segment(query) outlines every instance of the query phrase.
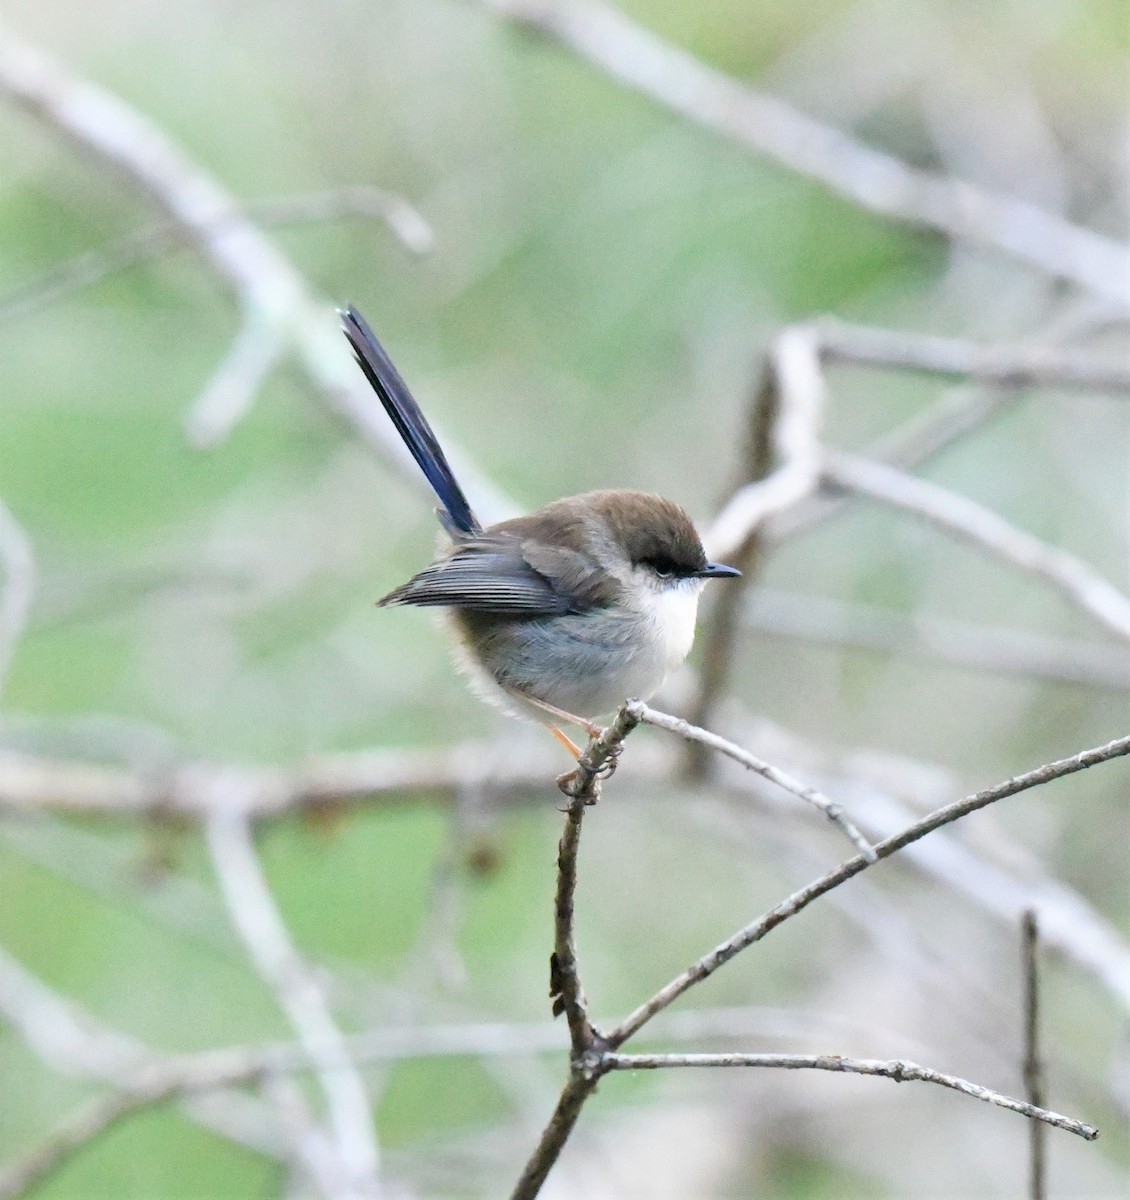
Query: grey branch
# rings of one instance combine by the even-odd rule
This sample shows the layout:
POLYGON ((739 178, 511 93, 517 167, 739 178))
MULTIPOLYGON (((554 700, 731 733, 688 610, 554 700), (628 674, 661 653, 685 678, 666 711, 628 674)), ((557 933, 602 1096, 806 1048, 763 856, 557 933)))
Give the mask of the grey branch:
POLYGON ((819 343, 815 327, 799 325, 785 328, 770 347, 769 362, 778 404, 771 434, 776 464, 771 473, 738 489, 715 518, 703 539, 709 557, 724 560, 730 559, 765 520, 788 509, 813 492, 818 482, 820 462, 818 437, 825 405, 825 391, 819 358, 819 343))
MULTIPOLYGON (((25 317, 74 291, 95 284, 106 277, 141 262, 197 242, 177 220, 165 219, 137 230, 107 244, 83 252, 48 269, 29 284, 0 299, 0 324, 25 317)), ((402 197, 371 185, 349 185, 342 188, 245 203, 243 210, 248 219, 265 228, 316 222, 329 222, 354 217, 383 221, 409 251, 420 254, 430 251, 435 236, 421 214, 402 197)))
POLYGON ((575 770, 559 778, 558 784, 569 798, 564 831, 559 845, 554 913, 554 951, 551 959, 550 986, 554 1016, 564 1013, 570 1029, 570 1074, 555 1108, 513 1190, 510 1200, 530 1200, 538 1194, 602 1074, 597 1065, 606 1048, 605 1040, 589 1021, 575 948, 574 899, 580 834, 585 809, 599 799, 601 779, 614 765, 625 739, 639 723, 626 704, 611 725, 590 741, 575 770))
POLYGON ((1130 247, 1063 219, 1025 200, 995 192, 957 178, 917 170, 889 154, 877 150, 716 69, 631 21, 612 7, 592 0, 549 3, 544 0, 477 0, 482 6, 548 35, 615 80, 800 175, 813 180, 868 211, 942 233, 947 237, 990 247, 1125 306, 1130 305, 1130 247))
POLYGON ((1017 528, 991 510, 945 488, 886 465, 841 454, 827 454, 823 472, 825 480, 833 486, 860 493, 926 519, 938 527, 984 549, 1000 559, 1050 583, 1063 596, 1109 630, 1130 641, 1130 599, 1080 559, 1017 528))
MULTIPOLYGON (((367 443, 380 449, 419 487, 425 486, 389 421, 354 367, 343 346, 331 304, 313 294, 296 268, 246 215, 246 210, 156 125, 112 93, 74 75, 43 52, 0 29, 0 90, 26 111, 72 141, 79 149, 115 171, 179 227, 235 295, 245 323, 275 333, 297 358, 316 389, 367 443)), ((461 479, 480 513, 489 520, 512 513, 514 506, 480 475, 447 438, 443 440, 450 456, 457 461, 461 479)))
POLYGON ((871 862, 876 861, 875 852, 870 843, 846 815, 842 805, 828 798, 816 789, 797 780, 783 771, 730 741, 681 719, 653 709, 639 701, 630 701, 624 709, 641 723, 666 730, 692 742, 698 743, 726 756, 814 807, 841 830, 865 859, 871 862))
POLYGON ((1043 344, 1016 346, 984 345, 965 339, 859 325, 826 318, 817 324, 823 362, 891 368, 957 379, 968 379, 1004 387, 1065 387, 1104 391, 1130 391, 1130 367, 1124 359, 1097 355, 1092 352, 1043 344))
POLYGON ((369 1099, 358 1071, 349 1058, 345 1042, 314 973, 294 947, 269 890, 253 844, 250 820, 238 805, 238 790, 235 786, 224 793, 206 825, 209 850, 232 920, 261 976, 275 994, 305 1049, 313 1056, 327 1050, 340 1060, 338 1066, 318 1072, 337 1152, 336 1171, 328 1172, 317 1158, 311 1164, 326 1195, 343 1200, 373 1200, 377 1195, 378 1156, 369 1099))
POLYGON ((625 1070, 687 1068, 723 1068, 746 1067, 792 1069, 809 1069, 883 1077, 899 1082, 915 1081, 933 1083, 1031 1118, 1035 1128, 1041 1123, 1059 1128, 1091 1141, 1099 1137, 1098 1129, 1084 1122, 1006 1095, 956 1076, 945 1074, 909 1061, 860 1059, 831 1055, 748 1054, 744 1053, 625 1055, 613 1053, 604 1060, 609 1070, 625 1070))
MULTIPOLYGON (((804 909, 815 900, 868 868, 872 864, 861 855, 843 863, 795 893, 721 943, 672 980, 607 1034, 609 1045, 617 1048, 688 990, 711 975, 738 953, 759 941, 775 928, 804 909)), ((884 859, 938 829, 1004 798, 1130 753, 1130 735, 1040 767, 937 809, 926 817, 874 846, 876 859, 884 859)))

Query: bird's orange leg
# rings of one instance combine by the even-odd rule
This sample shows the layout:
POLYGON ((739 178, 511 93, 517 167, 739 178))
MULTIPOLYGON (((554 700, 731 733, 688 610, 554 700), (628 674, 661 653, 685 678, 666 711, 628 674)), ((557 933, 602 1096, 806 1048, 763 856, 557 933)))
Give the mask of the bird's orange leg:
POLYGON ((586 718, 574 714, 534 697, 523 691, 518 693, 526 702, 560 719, 583 729, 590 738, 597 737, 603 732, 602 728, 586 718))
POLYGON ((574 759, 579 760, 582 752, 580 748, 561 730, 556 726, 549 722, 544 722, 545 727, 553 736, 570 754, 574 759))

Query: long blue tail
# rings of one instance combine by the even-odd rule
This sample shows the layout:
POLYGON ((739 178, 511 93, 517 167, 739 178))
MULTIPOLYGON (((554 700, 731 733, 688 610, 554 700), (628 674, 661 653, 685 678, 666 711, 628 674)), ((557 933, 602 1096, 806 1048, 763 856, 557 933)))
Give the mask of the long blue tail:
POLYGON ((342 328, 351 345, 357 362, 377 394, 403 440, 435 492, 451 526, 466 534, 476 534, 481 528, 430 426, 401 376, 363 317, 351 304, 339 312, 342 328))

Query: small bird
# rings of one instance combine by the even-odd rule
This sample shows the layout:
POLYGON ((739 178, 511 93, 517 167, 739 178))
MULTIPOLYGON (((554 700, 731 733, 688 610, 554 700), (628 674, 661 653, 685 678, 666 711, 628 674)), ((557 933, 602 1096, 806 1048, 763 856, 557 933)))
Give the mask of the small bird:
POLYGON ((380 605, 411 605, 446 608, 457 644, 457 662, 479 694, 514 715, 539 720, 577 758, 581 752, 559 726, 575 724, 592 737, 601 732, 591 717, 611 712, 632 697, 647 699, 659 688, 668 672, 683 662, 692 646, 699 595, 707 579, 739 576, 735 567, 709 562, 691 520, 680 506, 657 495, 627 490, 600 490, 560 499, 526 515, 484 527, 475 516, 433 432, 397 370, 360 313, 350 305, 338 314, 357 361, 440 501, 437 516, 451 543, 436 561, 376 602, 380 605))

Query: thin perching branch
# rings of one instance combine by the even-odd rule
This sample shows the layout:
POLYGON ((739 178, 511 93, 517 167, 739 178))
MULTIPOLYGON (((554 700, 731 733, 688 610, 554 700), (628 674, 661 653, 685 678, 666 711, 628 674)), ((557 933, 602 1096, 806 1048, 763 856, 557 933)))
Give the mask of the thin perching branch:
POLYGON ((1022 1101, 963 1079, 905 1060, 879 1060, 851 1058, 837 1055, 809 1055, 763 1054, 734 1052, 711 1054, 608 1054, 604 1060, 608 1070, 649 1070, 679 1068, 719 1068, 752 1067, 776 1069, 810 1069, 882 1077, 898 1082, 916 1081, 933 1083, 1028 1117, 1032 1120, 1031 1128, 1043 1130, 1044 1125, 1051 1125, 1093 1142, 1099 1135, 1098 1129, 1089 1124, 1046 1109, 1040 1104, 1022 1101))
POLYGON ((378 1154, 369 1098, 359 1072, 349 1058, 346 1041, 337 1025, 317 977, 293 945, 266 882, 253 843, 250 819, 238 806, 238 797, 233 794, 228 805, 215 809, 205 826, 209 851, 230 915, 259 973, 276 996, 303 1046, 313 1056, 329 1053, 339 1061, 338 1066, 318 1072, 338 1157, 338 1177, 322 1181, 332 1196, 360 1200, 373 1200, 378 1194, 378 1154))
MULTIPOLYGON (((759 941, 775 928, 804 909, 815 900, 873 865, 860 854, 845 862, 793 894, 721 943, 668 983, 606 1035, 610 1046, 616 1049, 688 990, 710 976, 738 953, 759 941)), ((1130 753, 1130 735, 1050 763, 937 809, 921 820, 873 846, 876 860, 882 860, 940 828, 1004 798, 1130 753)))
POLYGON ((570 1073, 557 1104, 511 1195, 511 1200, 530 1200, 538 1194, 601 1076, 601 1055, 608 1049, 602 1034, 590 1023, 576 956, 574 918, 577 858, 584 811, 599 799, 601 778, 613 769, 625 739, 638 723, 626 704, 609 727, 590 742, 574 770, 557 781, 568 798, 565 827, 559 846, 554 912, 554 951, 551 959, 550 988, 554 1015, 565 1014, 570 1029, 570 1073))
POLYGON ((1130 305, 1130 247, 1066 220, 1022 199, 998 193, 958 178, 919 170, 797 110, 789 104, 713 68, 630 20, 616 9, 595 0, 478 0, 479 5, 551 37, 611 78, 800 175, 820 183, 867 211, 944 234, 948 238, 988 246, 1126 307, 1130 305))
POLYGON ((874 848, 845 813, 842 805, 828 798, 816 789, 797 780, 783 771, 730 741, 677 717, 658 711, 639 701, 629 701, 625 708, 638 722, 665 730, 722 754, 813 806, 841 830, 864 858, 871 862, 876 861, 874 848))

